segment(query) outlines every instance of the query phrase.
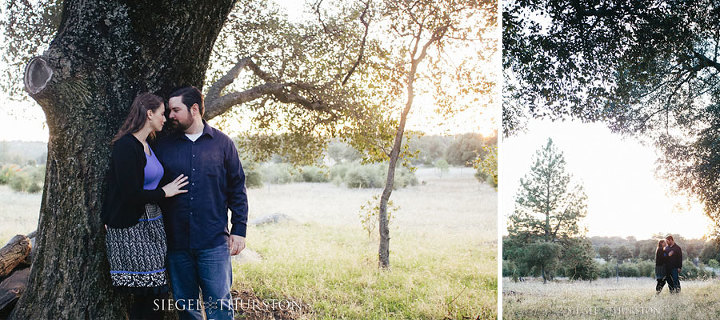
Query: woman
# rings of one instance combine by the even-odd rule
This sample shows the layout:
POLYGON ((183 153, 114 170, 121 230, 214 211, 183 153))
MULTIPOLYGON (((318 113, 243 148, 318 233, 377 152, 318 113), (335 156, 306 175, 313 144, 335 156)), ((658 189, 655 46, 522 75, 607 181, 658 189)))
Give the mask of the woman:
POLYGON ((107 179, 108 187, 102 213, 102 219, 107 228, 106 242, 111 278, 114 286, 121 291, 134 294, 130 309, 130 319, 163 318, 159 312, 153 313, 154 300, 163 297, 168 291, 167 281, 165 271, 166 241, 161 212, 157 203, 164 198, 187 192, 180 189, 187 184, 187 177, 180 175, 173 181, 160 188, 158 186, 164 173, 162 166, 149 146, 147 140, 154 138, 156 132, 161 130, 166 120, 164 114, 165 110, 163 99, 150 93, 144 93, 137 96, 133 102, 128 116, 121 128, 112 141, 113 146, 109 172, 107 179))
POLYGON ((665 271, 665 264, 667 256, 667 252, 665 250, 666 244, 665 240, 659 240, 657 249, 656 250, 656 254, 655 265, 657 285, 656 286, 656 294, 660 294, 666 282, 665 271))

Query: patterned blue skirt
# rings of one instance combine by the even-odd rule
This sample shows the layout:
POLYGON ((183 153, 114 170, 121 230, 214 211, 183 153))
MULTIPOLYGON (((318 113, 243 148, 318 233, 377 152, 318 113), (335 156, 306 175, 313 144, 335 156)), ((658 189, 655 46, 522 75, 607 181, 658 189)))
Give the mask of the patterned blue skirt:
POLYGON ((145 204, 145 214, 134 226, 127 228, 112 228, 108 227, 106 237, 106 244, 112 282, 114 286, 120 287, 157 290, 159 288, 167 288, 167 280, 165 264, 167 251, 166 238, 160 207, 156 204, 145 204))
POLYGON ((665 278, 665 267, 664 265, 658 266, 656 265, 655 269, 656 273, 656 279, 659 280, 665 278))

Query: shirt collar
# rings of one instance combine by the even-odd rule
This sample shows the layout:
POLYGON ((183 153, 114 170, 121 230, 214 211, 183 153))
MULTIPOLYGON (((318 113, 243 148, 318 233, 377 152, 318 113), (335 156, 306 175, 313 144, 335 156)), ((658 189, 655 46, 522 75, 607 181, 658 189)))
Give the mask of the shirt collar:
POLYGON ((214 138, 214 128, 213 128, 203 119, 202 121, 204 126, 203 131, 203 135, 207 134, 208 135, 212 138, 214 138))

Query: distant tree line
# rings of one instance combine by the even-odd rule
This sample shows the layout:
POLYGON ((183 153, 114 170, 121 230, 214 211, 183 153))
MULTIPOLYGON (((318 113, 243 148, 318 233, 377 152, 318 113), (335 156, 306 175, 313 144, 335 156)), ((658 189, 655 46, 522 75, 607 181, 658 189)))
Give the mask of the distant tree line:
MULTIPOLYGON (((658 241, 665 238, 668 234, 654 234, 651 239, 639 240, 632 236, 626 237, 590 237, 589 239, 597 253, 598 257, 608 261, 619 250, 627 253, 622 256, 629 260, 654 260, 658 241)), ((683 250, 683 257, 691 260, 696 259, 707 263, 709 259, 716 257, 710 253, 714 242, 704 239, 687 239, 682 236, 674 233, 673 237, 683 250), (711 256, 704 259, 700 257, 705 250, 711 256)))
MULTIPOLYGON (((386 170, 384 165, 366 163, 367 156, 349 144, 337 139, 329 141, 323 153, 318 153, 316 157, 307 163, 295 163, 290 159, 274 154, 267 155, 266 159, 256 159, 242 150, 239 150, 247 177, 246 181, 249 187, 261 187, 264 183, 279 184, 297 182, 330 182, 352 188, 378 188, 384 186, 386 170)), ((413 133, 404 138, 404 144, 412 157, 407 160, 408 166, 436 167, 442 173, 448 170, 450 166, 477 167, 476 176, 478 180, 497 187, 497 174, 489 175, 482 168, 490 166, 496 169, 497 141, 496 135, 489 137, 476 133, 470 133, 452 136, 426 136, 413 133)), ((418 184, 418 180, 409 168, 403 167, 396 172, 395 189, 418 184)))
MULTIPOLYGON (((331 140, 323 153, 318 154, 312 165, 293 164, 291 160, 272 153, 264 162, 259 162, 241 150, 242 163, 245 170, 247 187, 261 187, 264 183, 279 184, 298 182, 330 182, 350 188, 379 188, 384 185, 386 165, 380 164, 363 164, 364 155, 350 145, 339 140, 331 140)), ((424 166, 435 167, 444 172, 451 166, 469 167, 487 158, 489 148, 497 145, 497 136, 485 137, 476 132, 452 136, 419 136, 415 134, 404 140, 410 153, 416 155, 408 161, 413 166, 424 166)), ((13 190, 25 192, 41 192, 44 181, 44 166, 47 156, 47 144, 42 142, 0 141, 0 185, 6 184, 11 186, 13 190)), ((420 182, 412 171, 406 168, 400 168, 396 174, 394 187, 399 188, 416 185, 420 182)), ((497 183, 478 166, 476 176, 478 180, 497 187, 497 183)))
POLYGON ((0 185, 7 185, 15 191, 20 192, 37 193, 41 191, 44 183, 45 175, 45 165, 47 157, 47 143, 39 142, 7 141, 0 141, 0 185))
POLYGON ((33 165, 45 165, 47 158, 47 144, 43 142, 6 141, 0 141, 0 165, 12 164, 20 166, 33 165))
MULTIPOLYGON (((634 236, 624 237, 589 237, 580 247, 590 246, 591 266, 583 268, 591 274, 590 279, 620 277, 655 277, 655 251, 657 247, 658 240, 667 236, 663 234, 655 234, 652 239, 638 240, 634 236)), ((717 271, 720 267, 720 242, 716 239, 688 239, 676 234, 672 235, 683 249, 684 261, 681 275, 687 279, 703 279, 715 277, 717 271)), ((539 271, 527 267, 527 265, 504 257, 503 264, 503 276, 512 278, 516 280, 529 276, 540 276, 539 271)), ((557 261, 552 267, 552 277, 560 277, 577 278, 573 263, 557 261)), ((506 237, 503 243, 513 250, 513 243, 506 237)), ((583 251, 582 247, 575 251, 583 251)))

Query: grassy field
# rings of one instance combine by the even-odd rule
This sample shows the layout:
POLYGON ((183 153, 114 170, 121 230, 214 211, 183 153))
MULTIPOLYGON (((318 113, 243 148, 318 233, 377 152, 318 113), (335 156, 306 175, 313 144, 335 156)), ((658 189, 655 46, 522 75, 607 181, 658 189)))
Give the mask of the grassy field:
POLYGON ((17 234, 27 234, 36 230, 37 226, 41 201, 41 196, 39 193, 35 194, 21 193, 15 192, 6 185, 0 185, 0 198, 3 202, 0 206, 0 243, 4 244, 17 234))
POLYGON ((542 280, 530 280, 517 283, 508 278, 503 278, 503 319, 653 319, 657 320, 670 319, 720 319, 720 305, 717 293, 720 289, 720 280, 704 281, 681 281, 682 291, 680 295, 669 295, 667 286, 658 297, 655 293, 655 280, 651 278, 620 278, 618 283, 615 279, 600 279, 591 283, 563 281, 553 282, 543 285, 542 280))
MULTIPOLYGON (((391 199, 399 208, 391 222, 390 270, 380 272, 377 268, 377 241, 368 237, 367 232, 362 229, 358 215, 360 206, 382 190, 376 189, 348 189, 328 183, 316 184, 301 183, 282 185, 267 185, 261 189, 249 189, 250 220, 272 214, 281 213, 291 217, 294 221, 262 226, 249 226, 247 246, 262 256, 261 262, 234 263, 234 289, 251 291, 264 301, 289 299, 303 303, 310 310, 301 318, 336 319, 487 319, 497 317, 497 242, 496 219, 497 193, 491 187, 477 182, 470 168, 455 168, 440 177, 436 169, 420 169, 417 173, 421 185, 394 191, 391 199)), ((7 241, 16 233, 26 233, 35 229, 41 196, 15 193, 5 186, 0 186, 0 196, 8 205, 0 209, 0 240, 7 241)))

